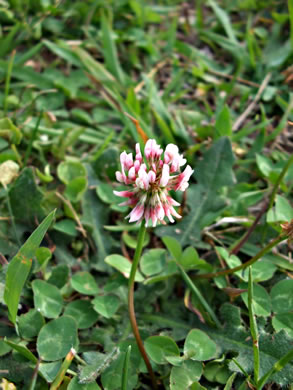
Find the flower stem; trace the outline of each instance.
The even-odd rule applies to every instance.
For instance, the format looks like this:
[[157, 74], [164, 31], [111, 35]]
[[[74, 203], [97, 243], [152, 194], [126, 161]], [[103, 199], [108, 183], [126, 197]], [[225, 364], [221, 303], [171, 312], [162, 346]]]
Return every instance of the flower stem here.
[[144, 239], [146, 228], [144, 222], [142, 222], [140, 228], [138, 238], [137, 246], [135, 252], [130, 274], [128, 286], [128, 304], [129, 316], [134, 336], [137, 344], [148, 370], [152, 383], [154, 389], [157, 389], [157, 385], [155, 377], [149, 359], [147, 355], [141, 338], [139, 332], [136, 319], [134, 307], [134, 285], [136, 272], [141, 254], [143, 246]]
[[248, 294], [248, 306], [249, 314], [250, 330], [252, 338], [253, 343], [254, 363], [254, 380], [257, 385], [259, 378], [260, 363], [259, 342], [258, 330], [253, 306], [253, 286], [252, 271], [250, 266], [249, 268], [249, 273]]
[[268, 244], [253, 257], [251, 259], [244, 263], [236, 267], [229, 269], [219, 271], [214, 273], [198, 274], [193, 277], [198, 278], [207, 278], [207, 279], [225, 275], [232, 274], [236, 272], [244, 269], [253, 264], [262, 257], [274, 247], [282, 241], [286, 239], [286, 234], [285, 236], [282, 232], [280, 235]]

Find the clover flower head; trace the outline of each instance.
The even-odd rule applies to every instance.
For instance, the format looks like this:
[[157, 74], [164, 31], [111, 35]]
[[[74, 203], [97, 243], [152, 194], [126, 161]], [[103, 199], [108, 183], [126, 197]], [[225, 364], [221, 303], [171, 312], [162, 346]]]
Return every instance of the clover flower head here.
[[188, 164], [181, 173], [180, 168], [186, 164], [186, 160], [179, 154], [179, 150], [177, 146], [173, 144], [168, 144], [164, 152], [154, 139], [149, 139], [146, 143], [144, 150], [145, 162], [138, 143], [137, 142], [136, 149], [135, 160], [132, 153], [127, 154], [125, 151], [120, 155], [121, 171], [116, 171], [116, 178], [118, 182], [131, 186], [131, 190], [120, 191], [114, 191], [114, 195], [127, 198], [129, 199], [119, 205], [133, 206], [132, 212], [125, 218], [129, 218], [129, 222], [141, 222], [144, 218], [147, 226], [150, 219], [154, 228], [158, 222], [165, 224], [164, 218], [167, 217], [170, 222], [174, 222], [173, 217], [182, 218], [173, 207], [181, 205], [173, 199], [169, 194], [169, 190], [184, 191], [188, 188], [190, 177], [194, 171]]

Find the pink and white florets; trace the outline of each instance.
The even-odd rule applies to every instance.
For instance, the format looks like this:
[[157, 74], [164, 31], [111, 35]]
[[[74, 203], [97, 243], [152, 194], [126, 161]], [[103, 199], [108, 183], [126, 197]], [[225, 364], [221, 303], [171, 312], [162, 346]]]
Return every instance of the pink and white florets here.
[[134, 161], [132, 153], [127, 154], [125, 151], [120, 155], [121, 171], [116, 171], [116, 178], [118, 182], [133, 186], [131, 191], [114, 191], [114, 195], [127, 198], [129, 199], [120, 204], [133, 207], [132, 212], [125, 218], [129, 218], [129, 222], [141, 222], [144, 218], [147, 226], [150, 219], [154, 228], [157, 223], [165, 223], [164, 218], [167, 217], [170, 222], [174, 222], [173, 216], [177, 218], [182, 218], [176, 211], [173, 206], [181, 205], [173, 199], [169, 194], [169, 190], [181, 191], [185, 191], [189, 185], [188, 181], [194, 171], [188, 164], [182, 173], [179, 168], [187, 162], [179, 152], [177, 145], [172, 144], [168, 144], [164, 152], [154, 139], [149, 139], [146, 143], [144, 151], [145, 163], [138, 142], [136, 145], [136, 153]]

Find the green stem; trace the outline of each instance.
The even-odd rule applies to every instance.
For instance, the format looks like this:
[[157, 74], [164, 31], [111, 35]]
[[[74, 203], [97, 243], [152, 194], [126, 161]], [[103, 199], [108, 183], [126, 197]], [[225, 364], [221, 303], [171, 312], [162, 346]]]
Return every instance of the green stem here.
[[257, 385], [259, 378], [260, 359], [259, 352], [258, 335], [258, 331], [255, 317], [253, 307], [253, 284], [251, 267], [249, 267], [249, 274], [248, 295], [248, 308], [249, 312], [250, 330], [253, 342], [254, 364], [254, 380]]
[[76, 351], [72, 348], [71, 349], [67, 355], [66, 356], [54, 380], [50, 387], [50, 390], [57, 390], [60, 386], [72, 361], [73, 360], [75, 355], [76, 355]]
[[218, 328], [221, 328], [221, 325], [216, 315], [205, 299], [202, 295], [201, 293], [184, 270], [180, 264], [176, 262], [181, 274], [183, 279], [198, 299], [204, 308], [213, 320]]
[[259, 381], [257, 384], [257, 390], [262, 390], [263, 387], [266, 383], [270, 377], [272, 375], [277, 372], [282, 370], [286, 364], [288, 364], [293, 358], [293, 349], [290, 351], [278, 361], [274, 364], [272, 368], [265, 374], [263, 376]]
[[232, 358], [232, 360], [235, 364], [241, 371], [246, 378], [248, 379], [249, 377], [249, 375], [239, 362], [234, 358]]
[[129, 345], [126, 352], [124, 360], [122, 376], [122, 381], [121, 390], [127, 390], [128, 378], [129, 365], [131, 352], [131, 345]]
[[38, 361], [34, 370], [32, 378], [29, 386], [29, 390], [35, 390], [36, 382], [37, 380], [39, 367], [40, 361]]
[[210, 273], [202, 274], [195, 275], [195, 278], [205, 278], [207, 279], [225, 275], [232, 274], [240, 270], [242, 270], [253, 264], [262, 257], [280, 242], [286, 239], [286, 237], [282, 232], [277, 238], [272, 241], [264, 248], [256, 254], [256, 255], [246, 262], [236, 267], [229, 269], [219, 271], [214, 273]]
[[136, 319], [134, 307], [134, 285], [136, 272], [141, 254], [143, 246], [146, 229], [144, 222], [142, 222], [139, 230], [137, 246], [135, 252], [130, 273], [128, 287], [128, 304], [129, 316], [131, 325], [136, 342], [142, 356], [147, 367], [154, 389], [157, 389], [157, 385], [155, 377], [149, 359], [147, 355], [141, 338], [139, 332]]
[[76, 354], [75, 355], [74, 357], [75, 359], [76, 360], [82, 365], [86, 366], [87, 364], [85, 361]]

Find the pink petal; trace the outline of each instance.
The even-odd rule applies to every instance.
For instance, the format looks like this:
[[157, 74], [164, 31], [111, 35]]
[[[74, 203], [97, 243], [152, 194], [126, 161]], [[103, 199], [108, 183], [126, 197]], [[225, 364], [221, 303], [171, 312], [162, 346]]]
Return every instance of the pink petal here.
[[176, 192], [178, 190], [185, 191], [188, 186], [188, 181], [190, 178], [190, 177], [194, 171], [188, 164], [185, 169], [178, 177], [177, 182], [175, 188]]
[[154, 183], [156, 179], [156, 176], [155, 172], [151, 170], [151, 171], [148, 172], [148, 179], [150, 183]]
[[113, 191], [114, 194], [119, 197], [130, 197], [134, 196], [134, 192], [128, 191]]
[[138, 204], [131, 212], [129, 215], [130, 217], [129, 222], [134, 222], [140, 220], [144, 213], [144, 205], [142, 204]]
[[134, 179], [135, 181], [136, 175], [135, 167], [133, 165], [129, 170], [128, 174], [128, 178], [133, 181]]
[[137, 143], [135, 147], [136, 151], [136, 158], [135, 156], [136, 160], [138, 160], [141, 164], [142, 160], [142, 156], [139, 143]]
[[168, 144], [166, 147], [164, 155], [164, 162], [167, 164], [171, 161], [173, 160], [174, 156], [178, 155], [179, 150], [177, 146], [174, 144]]
[[166, 186], [168, 183], [170, 175], [169, 174], [169, 165], [165, 164], [163, 165], [162, 174], [159, 185], [162, 187], [166, 187]]
[[175, 221], [172, 216], [170, 210], [170, 206], [166, 204], [163, 205], [165, 213], [165, 214], [171, 223], [174, 223]]
[[124, 182], [123, 174], [119, 171], [117, 171], [115, 172], [116, 178], [116, 180], [121, 183]]
[[139, 188], [144, 190], [148, 190], [149, 186], [149, 181], [148, 176], [145, 170], [141, 167], [138, 173], [138, 178], [136, 180], [136, 184]]
[[127, 156], [127, 153], [124, 151], [120, 154], [120, 158], [121, 166], [125, 167], [124, 166]]
[[145, 209], [144, 217], [146, 222], [146, 225], [144, 226], [147, 226], [150, 219], [150, 214], [151, 216], [150, 211], [150, 207], [148, 204]]
[[163, 206], [160, 204], [158, 204], [155, 208], [156, 215], [159, 220], [163, 220], [165, 216], [165, 212]]
[[170, 210], [172, 215], [179, 219], [182, 218], [180, 214], [179, 215], [173, 207], [171, 207]]
[[150, 212], [151, 216], [152, 222], [153, 227], [155, 227], [157, 222], [157, 217], [155, 211], [155, 209], [151, 208], [151, 214]]
[[139, 170], [141, 165], [140, 166], [140, 161], [139, 160], [135, 160], [134, 165], [136, 174]]
[[160, 147], [161, 146], [156, 143], [156, 140], [152, 139], [149, 139], [146, 143], [144, 152], [147, 159], [153, 158], [157, 158], [161, 155], [163, 151]]
[[132, 153], [129, 153], [126, 157], [125, 162], [125, 166], [128, 171], [133, 165], [133, 158]]
[[149, 139], [146, 143], [144, 151], [144, 153], [147, 159], [149, 159], [151, 156], [152, 152], [153, 142], [155, 140]]
[[137, 204], [137, 199], [134, 197], [131, 198], [124, 202], [120, 203], [119, 202], [119, 206], [133, 206]]
[[176, 201], [172, 198], [169, 196], [167, 196], [167, 200], [170, 205], [175, 206], [180, 206], [180, 203]]

